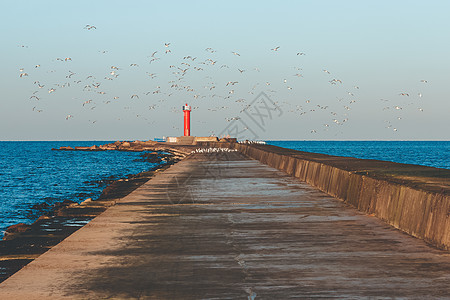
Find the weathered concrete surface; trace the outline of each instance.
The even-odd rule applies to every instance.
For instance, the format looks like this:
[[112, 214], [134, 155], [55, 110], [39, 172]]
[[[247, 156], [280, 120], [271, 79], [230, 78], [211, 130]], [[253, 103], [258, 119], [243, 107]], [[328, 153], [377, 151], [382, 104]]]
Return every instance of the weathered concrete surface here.
[[450, 170], [382, 161], [358, 159], [349, 157], [338, 157], [321, 154], [304, 152], [268, 145], [256, 145], [229, 143], [209, 143], [208, 146], [235, 148], [250, 157], [282, 171], [314, 186], [328, 194], [345, 202], [368, 214], [372, 214], [389, 224], [411, 235], [422, 239], [440, 249], [450, 250]]
[[322, 298], [445, 298], [450, 296], [450, 253], [431, 248], [422, 241], [403, 234], [373, 217], [367, 216], [339, 201], [279, 171], [235, 153], [205, 155], [197, 154], [173, 166], [155, 177], [96, 218], [87, 225], [41, 256], [0, 285], [0, 299], [168, 299], [253, 299]]

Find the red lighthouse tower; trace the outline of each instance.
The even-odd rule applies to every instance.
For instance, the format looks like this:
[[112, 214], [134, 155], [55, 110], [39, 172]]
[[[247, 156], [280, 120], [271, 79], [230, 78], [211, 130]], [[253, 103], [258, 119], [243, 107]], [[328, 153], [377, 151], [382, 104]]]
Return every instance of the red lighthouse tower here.
[[184, 119], [184, 136], [190, 136], [190, 116], [191, 108], [187, 103], [184, 107], [183, 105]]

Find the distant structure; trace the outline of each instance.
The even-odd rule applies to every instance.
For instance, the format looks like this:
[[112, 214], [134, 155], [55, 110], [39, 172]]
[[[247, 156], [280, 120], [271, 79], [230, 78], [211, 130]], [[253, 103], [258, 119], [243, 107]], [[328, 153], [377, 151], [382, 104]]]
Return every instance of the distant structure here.
[[187, 103], [183, 106], [184, 118], [184, 135], [179, 137], [167, 137], [164, 142], [171, 143], [182, 145], [195, 145], [199, 142], [217, 142], [221, 141], [232, 142], [237, 142], [236, 138], [231, 138], [223, 139], [219, 140], [216, 136], [202, 137], [190, 136], [190, 117], [191, 107]]
[[184, 118], [184, 136], [190, 136], [190, 116], [191, 108], [187, 103], [185, 104], [187, 105], [183, 106]]

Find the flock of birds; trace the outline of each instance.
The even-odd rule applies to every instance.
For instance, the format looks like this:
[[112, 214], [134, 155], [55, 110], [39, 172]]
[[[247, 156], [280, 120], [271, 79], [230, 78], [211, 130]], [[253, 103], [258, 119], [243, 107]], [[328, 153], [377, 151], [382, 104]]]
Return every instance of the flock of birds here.
[[265, 145], [266, 143], [265, 141], [257, 140], [244, 140], [242, 141], [238, 141], [238, 143], [243, 144], [261, 144]]
[[[104, 110], [109, 105], [121, 105], [123, 111], [152, 123], [151, 112], [167, 110], [172, 113], [180, 113], [180, 103], [191, 102], [193, 110], [202, 109], [211, 113], [220, 112], [225, 122], [239, 120], [244, 110], [248, 109], [255, 96], [261, 91], [267, 93], [277, 106], [281, 107], [283, 111], [299, 117], [308, 114], [314, 114], [323, 120], [322, 128], [308, 128], [311, 134], [317, 133], [321, 130], [328, 130], [332, 127], [345, 125], [349, 121], [350, 113], [354, 104], [359, 102], [358, 94], [360, 87], [353, 84], [348, 84], [327, 69], [322, 69], [323, 82], [339, 88], [339, 96], [331, 95], [327, 101], [320, 102], [302, 96], [299, 86], [304, 78], [312, 75], [301, 68], [301, 59], [294, 62], [290, 70], [286, 70], [286, 75], [280, 78], [266, 76], [272, 80], [256, 80], [252, 78], [262, 78], [261, 73], [264, 66], [252, 67], [246, 66], [240, 53], [232, 50], [218, 56], [219, 51], [209, 47], [201, 51], [199, 55], [176, 55], [171, 43], [166, 42], [158, 49], [150, 52], [143, 62], [130, 61], [125, 65], [112, 64], [108, 67], [95, 72], [86, 69], [85, 64], [77, 65], [77, 58], [68, 56], [54, 58], [44, 71], [39, 71], [46, 66], [42, 62], [26, 68], [20, 68], [18, 76], [23, 80], [33, 84], [32, 92], [29, 96], [33, 112], [45, 113], [45, 102], [61, 93], [63, 97], [74, 96], [67, 108], [73, 110], [65, 112], [64, 119], [69, 121], [89, 112], [93, 112], [100, 107]], [[405, 102], [396, 97], [398, 103], [392, 104], [390, 100], [380, 99], [386, 105], [381, 109], [400, 112], [416, 102]], [[138, 85], [120, 85], [121, 78], [131, 76], [140, 76], [145, 82]], [[395, 96], [409, 99], [413, 97], [408, 91], [401, 91]], [[385, 127], [397, 132], [393, 120], [387, 119]], [[267, 50], [278, 56], [282, 50], [281, 45]], [[292, 56], [307, 57], [306, 53], [293, 51]], [[87, 25], [83, 28], [88, 31], [97, 30], [94, 25]], [[95, 114], [90, 114], [89, 122], [96, 123]], [[108, 55], [109, 51], [100, 49], [99, 55]], [[428, 84], [427, 80], [422, 79], [419, 84]], [[116, 115], [117, 120], [123, 119], [124, 115]], [[73, 102], [80, 104], [74, 110]], [[416, 96], [420, 99], [423, 95], [419, 92]], [[395, 120], [402, 120], [401, 116], [397, 115]], [[172, 129], [179, 130], [179, 126], [174, 125]], [[423, 108], [418, 107], [419, 112], [423, 112]], [[153, 88], [143, 90], [149, 85]], [[21, 44], [21, 48], [30, 48]], [[215, 134], [213, 129], [210, 134]]]
[[209, 147], [211, 148], [198, 148], [192, 151], [191, 150], [191, 154], [198, 153], [215, 153], [232, 152], [236, 152], [239, 150], [235, 149], [225, 148]]

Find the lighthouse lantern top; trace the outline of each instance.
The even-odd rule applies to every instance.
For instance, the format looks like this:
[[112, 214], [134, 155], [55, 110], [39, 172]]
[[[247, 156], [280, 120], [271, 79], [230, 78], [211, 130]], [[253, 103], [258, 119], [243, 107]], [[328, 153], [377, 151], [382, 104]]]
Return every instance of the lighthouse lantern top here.
[[187, 104], [183, 106], [183, 111], [191, 111], [191, 107]]

